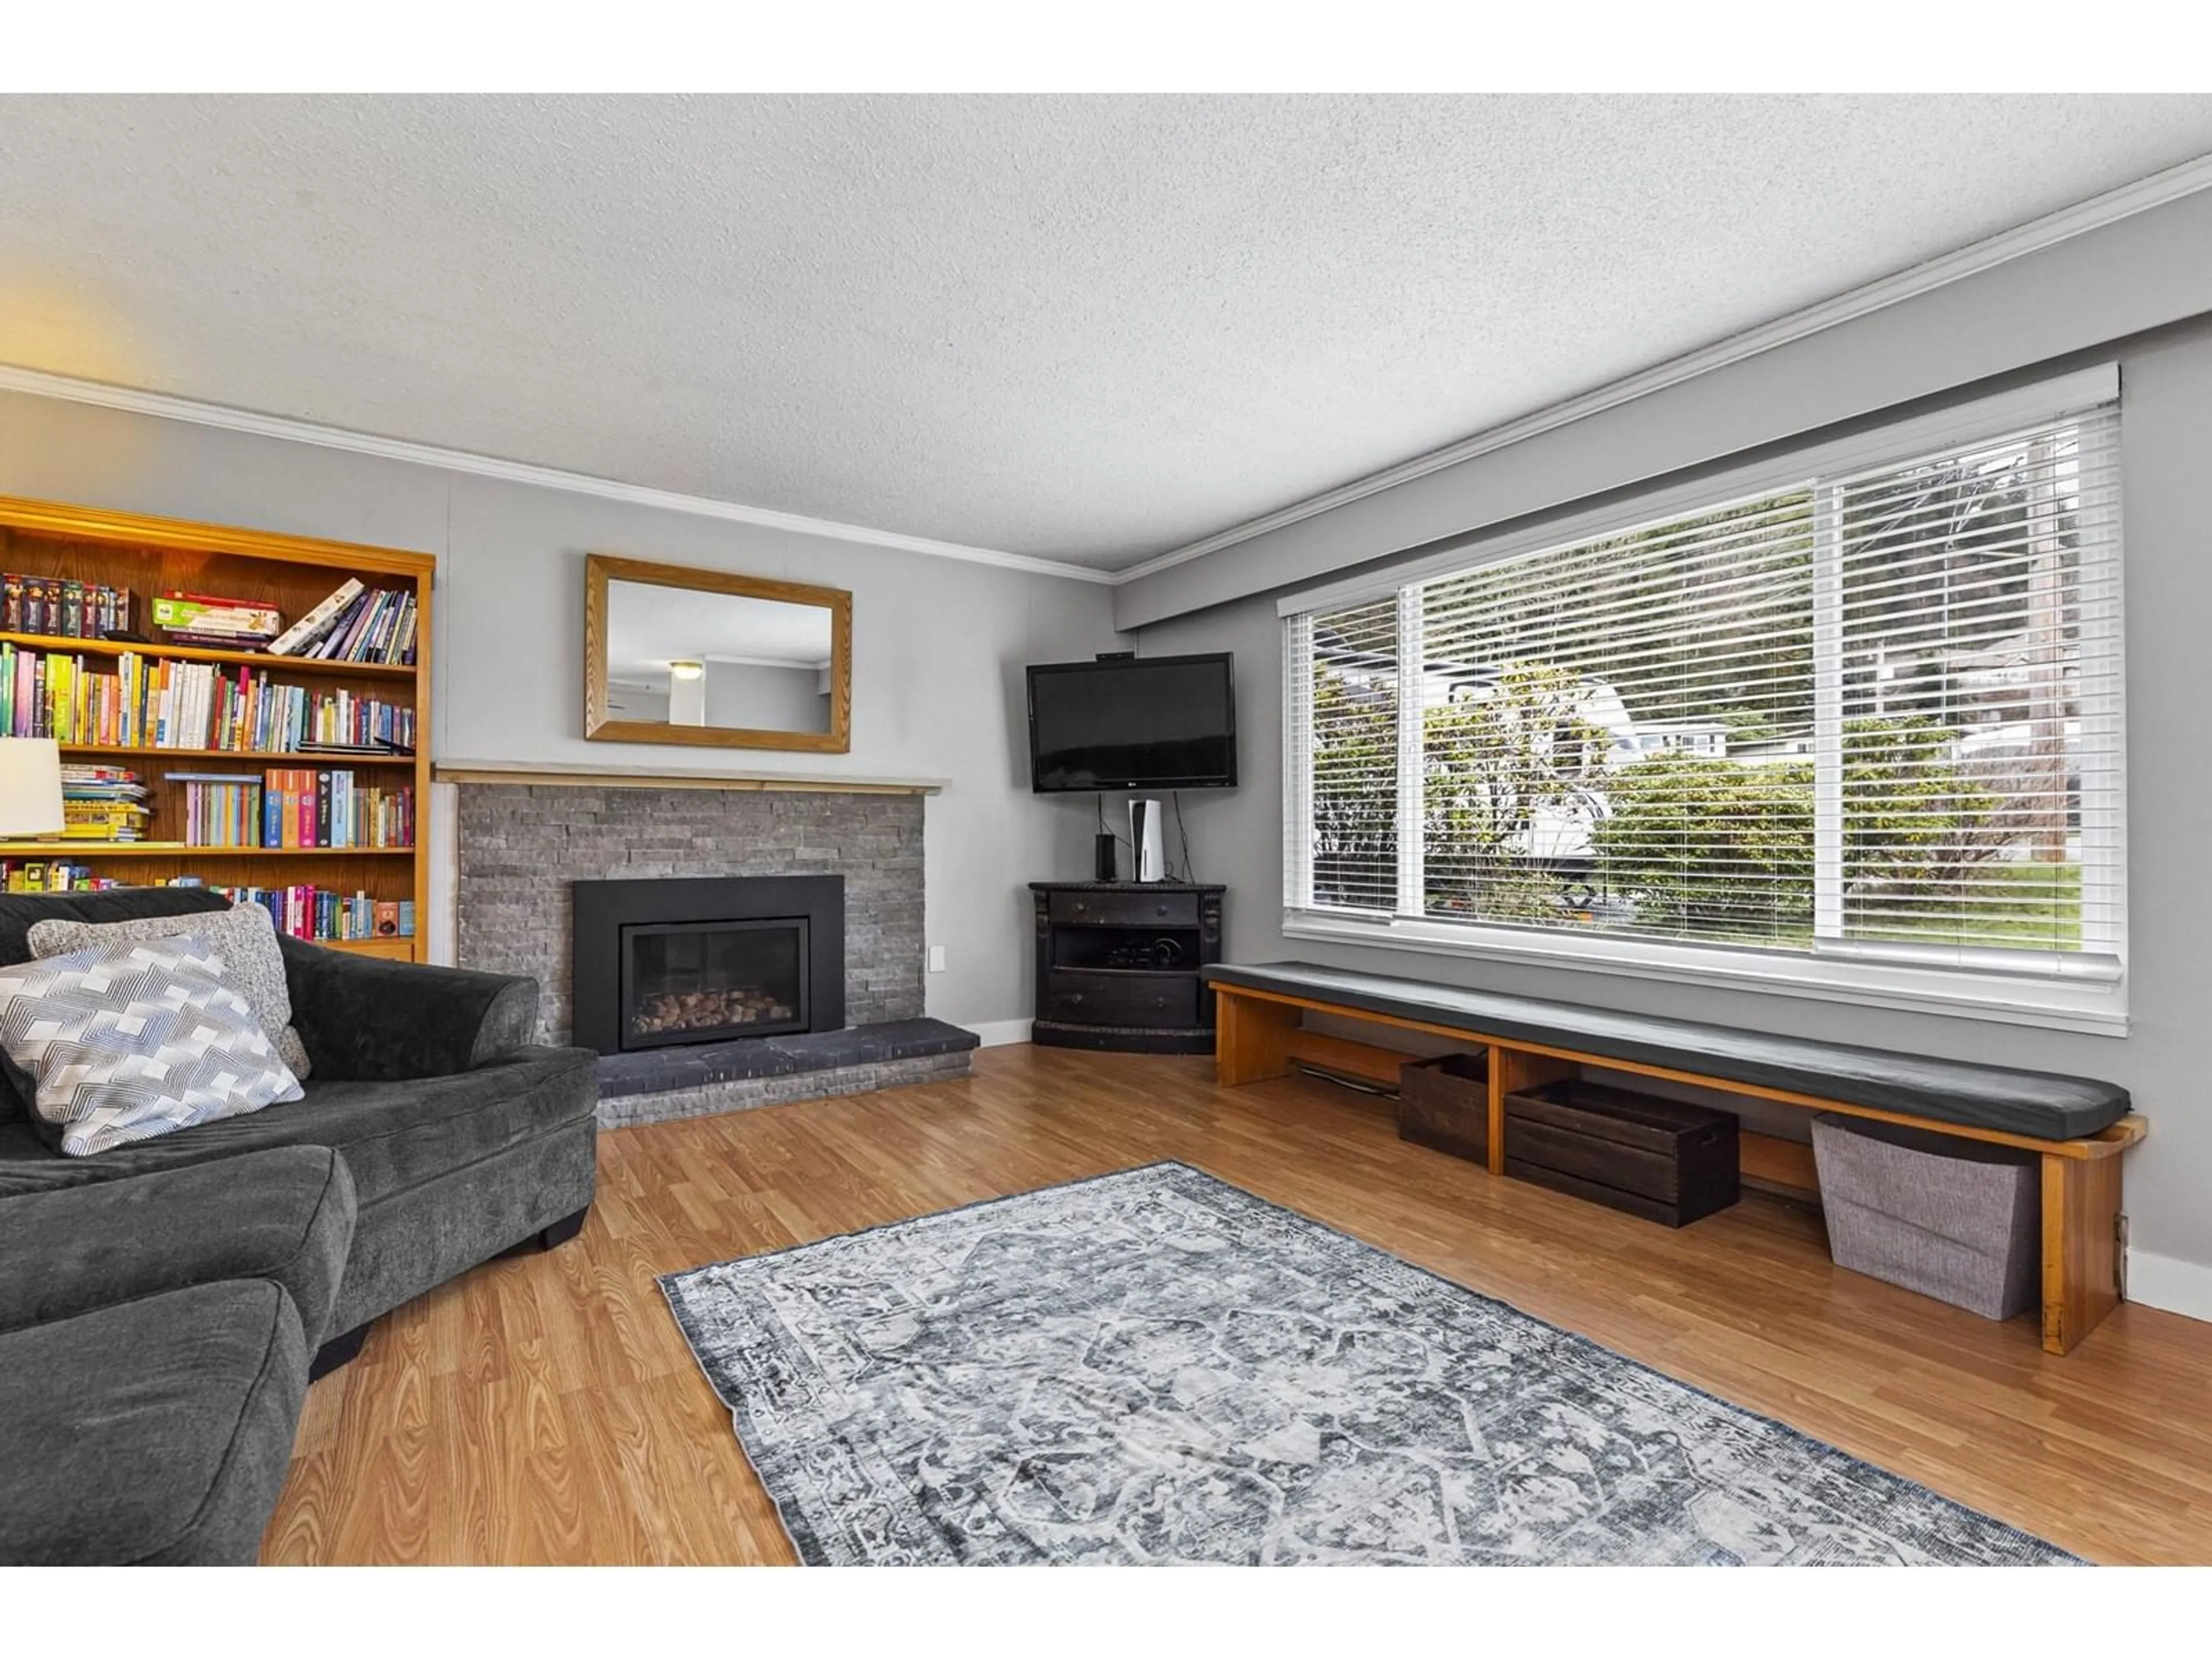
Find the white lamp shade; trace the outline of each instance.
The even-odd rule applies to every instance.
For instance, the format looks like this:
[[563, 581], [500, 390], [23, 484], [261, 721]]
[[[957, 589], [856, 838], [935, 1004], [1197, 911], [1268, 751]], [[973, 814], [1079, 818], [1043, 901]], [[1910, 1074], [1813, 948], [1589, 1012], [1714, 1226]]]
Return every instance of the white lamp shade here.
[[0, 838], [58, 835], [65, 827], [58, 746], [54, 739], [0, 737]]

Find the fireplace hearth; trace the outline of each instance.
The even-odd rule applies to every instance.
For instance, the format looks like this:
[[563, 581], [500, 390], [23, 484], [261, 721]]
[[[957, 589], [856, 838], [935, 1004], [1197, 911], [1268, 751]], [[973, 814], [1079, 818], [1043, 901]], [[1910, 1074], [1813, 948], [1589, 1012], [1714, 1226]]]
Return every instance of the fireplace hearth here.
[[839, 1030], [843, 1026], [842, 878], [828, 876], [672, 878], [573, 883], [574, 1042], [604, 1054]]

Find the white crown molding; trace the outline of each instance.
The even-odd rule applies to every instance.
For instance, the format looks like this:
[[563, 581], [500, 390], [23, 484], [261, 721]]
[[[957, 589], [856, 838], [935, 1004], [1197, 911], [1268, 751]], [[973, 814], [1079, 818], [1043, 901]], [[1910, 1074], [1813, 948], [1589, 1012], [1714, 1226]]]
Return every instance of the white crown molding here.
[[1097, 584], [1111, 584], [1113, 573], [1058, 561], [928, 538], [628, 483], [588, 475], [388, 437], [9, 365], [0, 365], [0, 389], [328, 448], [693, 515]]
[[1932, 291], [2212, 186], [2212, 155], [2175, 167], [1585, 393], [1117, 571], [1110, 578], [1119, 586], [1577, 421]]

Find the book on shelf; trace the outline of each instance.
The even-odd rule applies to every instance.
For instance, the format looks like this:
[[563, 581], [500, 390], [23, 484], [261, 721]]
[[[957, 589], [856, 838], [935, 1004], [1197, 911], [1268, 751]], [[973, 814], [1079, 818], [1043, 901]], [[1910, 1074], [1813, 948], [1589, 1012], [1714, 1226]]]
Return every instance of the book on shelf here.
[[[280, 933], [310, 942], [329, 944], [412, 938], [416, 928], [413, 902], [380, 900], [363, 891], [347, 894], [309, 884], [277, 888], [214, 884], [194, 874], [154, 884], [205, 889], [236, 903], [259, 903], [268, 909]], [[0, 891], [13, 894], [110, 891], [143, 884], [103, 876], [91, 866], [60, 858], [36, 859], [0, 859]]]
[[130, 769], [103, 764], [67, 763], [61, 769], [65, 795], [75, 793], [85, 799], [142, 799], [146, 793], [137, 772]]
[[167, 774], [167, 781], [182, 787], [185, 839], [191, 846], [252, 848], [275, 851], [318, 849], [406, 849], [414, 846], [414, 793], [411, 787], [363, 786], [349, 769], [280, 768], [260, 774], [198, 772]]
[[350, 579], [272, 641], [267, 648], [271, 654], [284, 655], [297, 653], [319, 638], [365, 589], [359, 580]]
[[0, 735], [51, 737], [64, 743], [104, 747], [215, 750], [240, 753], [293, 753], [310, 745], [341, 745], [367, 755], [410, 755], [416, 743], [416, 712], [401, 703], [344, 689], [316, 690], [275, 684], [267, 670], [150, 658], [127, 650], [106, 664], [56, 651], [0, 642]]
[[282, 630], [282, 615], [276, 608], [250, 600], [191, 593], [172, 590], [157, 596], [152, 605], [154, 623], [166, 630], [171, 641], [205, 645], [242, 651], [258, 651], [267, 646]]
[[415, 622], [417, 608], [416, 596], [411, 592], [398, 590], [362, 590], [310, 643], [292, 647], [295, 654], [327, 660], [396, 665], [411, 665], [415, 655]]
[[258, 774], [193, 773], [167, 773], [167, 781], [182, 787], [185, 841], [194, 847], [257, 847], [260, 845], [264, 781]]
[[98, 873], [92, 866], [60, 859], [0, 858], [0, 890], [10, 894], [108, 890], [131, 884]]
[[349, 646], [380, 600], [380, 594], [366, 591], [356, 596], [322, 635], [307, 647], [304, 653], [309, 657], [336, 659], [348, 656]]
[[405, 666], [416, 659], [416, 622], [420, 608], [410, 588], [371, 588], [361, 580], [347, 580], [336, 592], [267, 644], [273, 657], [313, 657], [316, 659]]
[[350, 768], [274, 768], [261, 773], [195, 771], [163, 774], [178, 793], [173, 804], [179, 822], [168, 822], [167, 806], [161, 828], [173, 839], [152, 840], [146, 835], [152, 813], [142, 804], [148, 793], [133, 772], [112, 768], [69, 765], [64, 768], [64, 839], [105, 845], [129, 843], [146, 848], [255, 848], [276, 852], [306, 850], [411, 850], [416, 844], [416, 801], [413, 786], [362, 781]]
[[329, 741], [311, 738], [301, 740], [296, 745], [296, 752], [344, 757], [373, 759], [410, 758], [415, 751], [411, 746], [403, 746], [394, 742], [380, 740], [359, 743]]
[[143, 837], [144, 825], [150, 814], [147, 808], [118, 804], [82, 802], [65, 799], [62, 840], [85, 842], [102, 845], [139, 842]]
[[[363, 891], [349, 895], [309, 884], [278, 888], [219, 886], [210, 889], [230, 898], [234, 903], [258, 902], [269, 909], [279, 932], [309, 942], [334, 943], [365, 941], [379, 938], [412, 938], [414, 928], [412, 903], [380, 901]], [[379, 917], [389, 908], [395, 930], [386, 934], [379, 929]]]
[[135, 771], [112, 767], [65, 763], [60, 768], [64, 814], [62, 839], [103, 843], [135, 842], [143, 840], [150, 813], [143, 804], [147, 793]]
[[415, 844], [415, 793], [412, 786], [362, 785], [349, 769], [271, 769], [264, 775], [260, 845], [271, 849], [310, 848], [411, 848]]
[[[414, 938], [414, 902], [395, 903], [357, 891], [349, 894], [302, 882], [295, 887], [207, 887], [210, 894], [221, 894], [233, 904], [264, 906], [280, 933], [316, 945], [340, 945], [377, 938]], [[392, 912], [392, 933], [382, 933], [375, 921], [388, 909]]]
[[131, 630], [138, 616], [139, 602], [133, 589], [9, 572], [0, 574], [0, 631], [49, 637], [101, 638], [112, 632]]

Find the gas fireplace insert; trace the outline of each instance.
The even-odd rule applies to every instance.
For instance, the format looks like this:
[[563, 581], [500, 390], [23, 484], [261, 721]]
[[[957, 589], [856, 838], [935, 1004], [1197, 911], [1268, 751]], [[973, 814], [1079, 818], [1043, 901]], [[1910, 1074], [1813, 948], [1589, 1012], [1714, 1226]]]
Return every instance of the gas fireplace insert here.
[[678, 878], [574, 884], [574, 1042], [604, 1054], [840, 1029], [844, 1024], [842, 877]]

